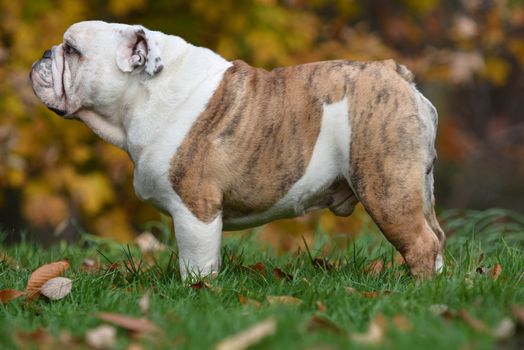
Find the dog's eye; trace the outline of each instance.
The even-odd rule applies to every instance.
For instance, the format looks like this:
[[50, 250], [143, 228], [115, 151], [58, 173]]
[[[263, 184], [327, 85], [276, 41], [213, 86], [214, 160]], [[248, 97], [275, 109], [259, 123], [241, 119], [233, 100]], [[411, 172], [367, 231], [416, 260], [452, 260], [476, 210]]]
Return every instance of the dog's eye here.
[[64, 43], [64, 52], [68, 55], [79, 54], [79, 51], [72, 46], [68, 43]]

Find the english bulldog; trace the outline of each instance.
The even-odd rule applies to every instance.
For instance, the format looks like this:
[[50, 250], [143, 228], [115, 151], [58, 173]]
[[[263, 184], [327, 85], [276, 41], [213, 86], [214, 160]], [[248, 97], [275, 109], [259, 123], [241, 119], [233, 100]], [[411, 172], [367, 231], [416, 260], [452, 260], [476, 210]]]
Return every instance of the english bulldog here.
[[313, 210], [328, 208], [336, 215], [349, 216], [359, 201], [386, 237], [404, 257], [413, 276], [429, 276], [442, 268], [445, 237], [434, 213], [433, 168], [436, 157], [434, 144], [437, 121], [437, 109], [415, 88], [412, 73], [392, 60], [368, 62], [341, 60], [311, 63], [275, 69], [271, 71], [253, 67], [240, 60], [230, 62], [208, 49], [192, 45], [179, 37], [149, 30], [141, 26], [88, 21], [72, 25], [65, 33], [62, 43], [46, 51], [41, 59], [34, 63], [30, 76], [35, 94], [47, 107], [66, 119], [79, 119], [102, 138], [126, 151], [134, 163], [134, 187], [138, 196], [173, 217], [182, 277], [213, 274], [219, 271], [221, 263], [220, 247], [222, 231], [252, 227], [277, 219], [299, 216]]

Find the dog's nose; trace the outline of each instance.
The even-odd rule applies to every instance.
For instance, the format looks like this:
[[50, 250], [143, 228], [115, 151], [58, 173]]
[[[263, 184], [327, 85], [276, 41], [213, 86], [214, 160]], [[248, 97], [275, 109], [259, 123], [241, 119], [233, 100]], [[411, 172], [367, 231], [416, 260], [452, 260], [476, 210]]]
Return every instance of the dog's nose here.
[[52, 53], [51, 50], [46, 50], [43, 55], [42, 57], [43, 59], [47, 58], [51, 58], [52, 57]]

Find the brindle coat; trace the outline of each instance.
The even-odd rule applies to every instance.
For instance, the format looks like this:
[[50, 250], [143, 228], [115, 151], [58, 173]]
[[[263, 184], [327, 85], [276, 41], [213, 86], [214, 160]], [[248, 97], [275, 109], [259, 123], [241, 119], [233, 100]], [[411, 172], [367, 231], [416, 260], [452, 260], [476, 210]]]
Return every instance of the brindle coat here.
[[320, 130], [324, 104], [331, 104], [347, 98], [349, 121], [351, 132], [349, 185], [386, 236], [405, 257], [413, 273], [427, 273], [433, 269], [437, 252], [443, 249], [444, 236], [434, 215], [432, 189], [428, 190], [435, 154], [432, 140], [428, 140], [424, 129], [428, 127], [422, 118], [409, 70], [391, 60], [369, 63], [345, 61], [320, 62], [276, 69], [270, 72], [237, 61], [225, 72], [222, 82], [171, 160], [170, 179], [174, 189], [195, 216], [206, 223], [221, 214], [225, 220], [265, 211], [277, 203], [304, 174], [310, 160]]

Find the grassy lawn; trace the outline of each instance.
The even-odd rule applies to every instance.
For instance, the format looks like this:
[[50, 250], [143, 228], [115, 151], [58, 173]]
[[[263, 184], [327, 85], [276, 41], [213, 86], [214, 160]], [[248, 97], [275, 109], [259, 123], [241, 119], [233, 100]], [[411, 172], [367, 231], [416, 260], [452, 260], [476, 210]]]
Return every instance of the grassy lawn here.
[[[522, 329], [514, 315], [515, 305], [524, 305], [524, 219], [514, 214], [493, 210], [481, 213], [444, 213], [444, 229], [454, 234], [448, 240], [445, 272], [431, 280], [417, 282], [408, 275], [405, 266], [396, 262], [394, 249], [372, 227], [348, 247], [335, 249], [323, 257], [319, 253], [326, 238], [319, 229], [316, 245], [300, 253], [277, 256], [269, 249], [261, 247], [255, 233], [225, 239], [223, 251], [224, 268], [217, 278], [191, 285], [180, 280], [174, 253], [167, 249], [144, 258], [135, 246], [124, 247], [109, 241], [101, 241], [88, 236], [75, 246], [57, 245], [47, 250], [28, 243], [0, 247], [4, 257], [0, 265], [0, 289], [24, 289], [31, 271], [43, 264], [67, 258], [71, 266], [64, 275], [74, 281], [71, 293], [61, 300], [51, 301], [43, 297], [29, 303], [20, 298], [0, 306], [0, 348], [87, 348], [85, 337], [87, 331], [106, 323], [97, 316], [97, 312], [110, 312], [149, 319], [161, 329], [157, 332], [137, 334], [118, 326], [116, 348], [153, 348], [210, 349], [224, 339], [267, 319], [276, 321], [276, 331], [255, 345], [254, 349], [332, 349], [382, 347], [396, 349], [463, 349], [518, 348], [524, 345]], [[149, 290], [149, 309], [143, 315], [138, 301]], [[83, 264], [86, 258], [92, 258], [96, 264], [89, 269]], [[270, 296], [291, 296], [297, 299], [280, 299]], [[502, 269], [499, 276], [495, 270], [498, 263]], [[383, 267], [378, 266], [377, 259], [383, 260]]]

